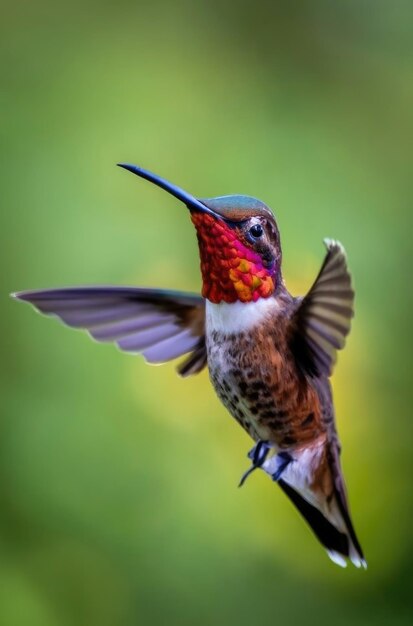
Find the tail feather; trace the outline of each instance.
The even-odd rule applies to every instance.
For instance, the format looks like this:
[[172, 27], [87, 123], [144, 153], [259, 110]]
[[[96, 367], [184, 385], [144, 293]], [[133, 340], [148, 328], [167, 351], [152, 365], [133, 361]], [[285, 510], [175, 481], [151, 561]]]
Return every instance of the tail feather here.
[[341, 469], [340, 464], [339, 452], [337, 446], [330, 446], [329, 453], [329, 461], [332, 474], [334, 478], [334, 488], [335, 498], [340, 513], [344, 521], [349, 537], [349, 556], [351, 560], [356, 567], [362, 567], [366, 568], [367, 564], [364, 557], [362, 549], [357, 537], [350, 517], [345, 486]]
[[[279, 451], [273, 446], [265, 445], [265, 457], [258, 463], [254, 456], [249, 455], [253, 462], [253, 468], [260, 467], [279, 485], [307, 522], [315, 535], [326, 549], [329, 556], [337, 565], [346, 566], [347, 557], [357, 567], [366, 567], [366, 562], [351, 521], [343, 475], [340, 464], [339, 447], [336, 437], [328, 439], [326, 432], [313, 441], [310, 445]], [[258, 449], [260, 441], [254, 449]]]
[[340, 499], [338, 499], [338, 505], [344, 519], [347, 532], [342, 532], [332, 523], [326, 518], [320, 510], [311, 504], [304, 498], [290, 485], [282, 479], [277, 482], [281, 488], [305, 519], [315, 535], [321, 543], [326, 549], [329, 557], [337, 564], [343, 567], [347, 564], [345, 560], [348, 557], [356, 567], [362, 567], [366, 568], [366, 562], [346, 508], [344, 515], [340, 503]]
[[318, 539], [327, 550], [339, 553], [347, 557], [349, 556], [349, 544], [347, 536], [339, 531], [333, 524], [328, 521], [320, 511], [306, 500], [286, 482], [281, 479], [277, 483], [299, 511], [307, 522]]

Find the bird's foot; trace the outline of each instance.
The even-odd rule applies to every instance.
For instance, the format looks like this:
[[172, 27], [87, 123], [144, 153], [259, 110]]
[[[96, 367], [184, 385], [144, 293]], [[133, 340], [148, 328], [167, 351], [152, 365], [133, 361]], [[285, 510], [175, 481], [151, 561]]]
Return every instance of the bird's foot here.
[[269, 456], [269, 453], [272, 447], [267, 441], [260, 440], [257, 443], [248, 454], [248, 458], [251, 459], [252, 463], [251, 467], [242, 475], [239, 485], [240, 488], [252, 472], [258, 468], [262, 469], [276, 482], [281, 478], [285, 470], [294, 459], [289, 453], [284, 451]]
[[266, 459], [271, 446], [268, 442], [263, 440], [259, 440], [255, 446], [250, 450], [247, 456], [252, 462], [251, 466], [242, 476], [238, 486], [241, 487], [245, 482], [249, 475], [256, 469], [261, 467]]
[[281, 477], [284, 471], [287, 467], [293, 460], [292, 456], [287, 452], [279, 452], [274, 458], [275, 467], [266, 469], [267, 472], [270, 473], [272, 480], [277, 482]]

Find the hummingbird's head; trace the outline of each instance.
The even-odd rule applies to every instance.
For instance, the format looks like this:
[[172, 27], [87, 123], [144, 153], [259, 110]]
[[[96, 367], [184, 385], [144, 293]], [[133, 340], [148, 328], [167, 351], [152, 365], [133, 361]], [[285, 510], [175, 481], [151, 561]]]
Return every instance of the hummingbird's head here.
[[197, 232], [201, 262], [201, 268], [203, 283], [202, 295], [213, 303], [249, 302], [268, 297], [274, 293], [281, 281], [281, 250], [279, 232], [275, 219], [270, 209], [262, 202], [252, 197], [236, 195], [205, 199], [198, 199], [165, 180], [139, 167], [127, 164], [118, 164], [122, 167], [156, 184], [184, 202], [191, 212], [191, 218]]
[[195, 209], [191, 210], [191, 218], [197, 231], [201, 261], [201, 269], [203, 280], [203, 296], [214, 302], [233, 302], [237, 301], [248, 302], [271, 296], [274, 292], [280, 278], [281, 252], [278, 229], [273, 214], [267, 206], [257, 199], [246, 196], [234, 195], [200, 200], [213, 214]]

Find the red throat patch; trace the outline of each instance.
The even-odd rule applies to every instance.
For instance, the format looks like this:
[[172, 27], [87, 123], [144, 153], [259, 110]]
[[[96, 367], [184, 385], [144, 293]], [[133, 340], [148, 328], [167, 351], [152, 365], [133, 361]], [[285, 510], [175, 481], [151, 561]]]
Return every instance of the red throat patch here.
[[202, 295], [210, 301], [214, 303], [226, 302], [231, 303], [238, 301], [247, 302], [256, 301], [260, 298], [268, 298], [275, 290], [275, 272], [264, 267], [260, 255], [246, 247], [242, 242], [238, 240], [234, 231], [225, 222], [213, 218], [210, 214], [199, 212], [191, 212], [191, 218], [197, 232], [201, 261], [201, 270], [203, 282]]

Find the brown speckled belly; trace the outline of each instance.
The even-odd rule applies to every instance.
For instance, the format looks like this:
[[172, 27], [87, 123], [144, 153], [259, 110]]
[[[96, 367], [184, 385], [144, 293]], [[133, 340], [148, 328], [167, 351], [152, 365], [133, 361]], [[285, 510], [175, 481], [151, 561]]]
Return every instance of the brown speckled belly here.
[[262, 439], [267, 440], [282, 449], [299, 447], [318, 437], [323, 430], [321, 421], [320, 408], [317, 394], [308, 382], [299, 375], [283, 344], [277, 346], [277, 339], [263, 327], [249, 333], [227, 334], [213, 330], [207, 340], [208, 363], [211, 381], [218, 396], [231, 414], [241, 424], [254, 440]]

